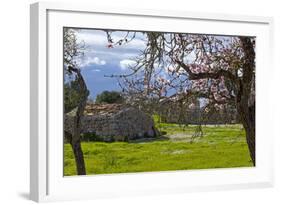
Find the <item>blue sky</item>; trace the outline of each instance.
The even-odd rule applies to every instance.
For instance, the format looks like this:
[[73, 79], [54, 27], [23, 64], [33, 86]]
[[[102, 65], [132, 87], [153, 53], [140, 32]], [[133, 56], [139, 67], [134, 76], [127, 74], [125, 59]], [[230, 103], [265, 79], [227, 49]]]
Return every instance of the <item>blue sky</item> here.
[[[126, 67], [134, 62], [132, 59], [139, 55], [140, 52], [145, 46], [144, 36], [140, 33], [137, 33], [137, 35], [130, 43], [112, 48], [107, 47], [108, 44], [106, 34], [105, 32], [100, 30], [86, 29], [78, 29], [77, 32], [77, 38], [78, 42], [84, 42], [85, 44], [84, 56], [78, 59], [83, 76], [86, 82], [88, 88], [90, 92], [90, 98], [95, 98], [97, 94], [98, 94], [105, 90], [121, 90], [117, 83], [117, 78], [104, 77], [104, 75], [121, 74], [129, 73], [131, 71]], [[112, 33], [112, 37], [115, 41], [125, 36], [126, 32], [117, 31]]]

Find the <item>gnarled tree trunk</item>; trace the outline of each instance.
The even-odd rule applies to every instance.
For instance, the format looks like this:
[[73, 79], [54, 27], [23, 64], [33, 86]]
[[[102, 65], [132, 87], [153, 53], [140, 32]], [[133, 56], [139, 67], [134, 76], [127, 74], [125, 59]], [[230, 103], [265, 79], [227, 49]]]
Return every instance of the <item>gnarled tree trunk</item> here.
[[255, 54], [253, 42], [251, 42], [250, 38], [244, 37], [240, 37], [240, 38], [245, 55], [244, 57], [243, 74], [243, 78], [239, 81], [239, 85], [237, 99], [236, 104], [237, 102], [237, 109], [240, 115], [240, 118], [246, 132], [246, 138], [251, 158], [254, 166], [256, 165], [255, 146], [255, 74], [254, 76], [255, 68]]
[[81, 146], [80, 133], [81, 135], [81, 119], [83, 115], [89, 93], [87, 89], [86, 84], [80, 72], [80, 70], [72, 67], [68, 67], [70, 71], [76, 73], [77, 80], [79, 85], [79, 89], [81, 97], [79, 104], [78, 104], [74, 119], [73, 132], [71, 135], [66, 135], [68, 139], [68, 140], [71, 145], [75, 158], [77, 173], [79, 175], [86, 175], [86, 171], [84, 158], [83, 153]]

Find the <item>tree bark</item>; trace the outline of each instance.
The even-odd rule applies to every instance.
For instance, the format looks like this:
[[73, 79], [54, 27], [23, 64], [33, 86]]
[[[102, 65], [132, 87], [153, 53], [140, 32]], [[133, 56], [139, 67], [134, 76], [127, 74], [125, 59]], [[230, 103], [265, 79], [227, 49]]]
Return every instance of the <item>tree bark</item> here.
[[250, 125], [248, 129], [247, 127], [246, 136], [247, 142], [249, 149], [252, 160], [254, 167], [256, 164], [255, 156], [256, 158], [255, 152], [256, 148], [255, 143], [255, 105], [254, 105], [250, 107], [249, 108], [249, 116], [250, 118], [248, 124]]
[[240, 115], [240, 118], [246, 132], [246, 138], [251, 158], [254, 166], [256, 165], [255, 146], [255, 89], [255, 77], [254, 73], [255, 67], [255, 55], [254, 44], [249, 38], [245, 37], [240, 37], [240, 38], [245, 55], [244, 54], [243, 77], [238, 83], [238, 87], [237, 104], [237, 109]]
[[240, 114], [240, 118], [246, 133], [246, 139], [251, 158], [254, 166], [256, 165], [256, 161], [255, 148], [256, 150], [255, 141], [255, 105], [253, 105], [249, 107], [244, 105], [240, 105], [238, 108], [238, 110]]
[[73, 142], [70, 143], [75, 157], [76, 166], [77, 174], [80, 175], [86, 175], [86, 169], [84, 159], [83, 152], [81, 146], [80, 140]]
[[80, 141], [80, 139], [75, 141], [73, 139], [73, 134], [71, 134], [65, 131], [64, 134], [64, 135], [66, 139], [70, 144], [71, 145], [75, 160], [77, 173], [79, 175], [86, 175], [86, 171], [85, 164], [84, 160], [83, 153]]

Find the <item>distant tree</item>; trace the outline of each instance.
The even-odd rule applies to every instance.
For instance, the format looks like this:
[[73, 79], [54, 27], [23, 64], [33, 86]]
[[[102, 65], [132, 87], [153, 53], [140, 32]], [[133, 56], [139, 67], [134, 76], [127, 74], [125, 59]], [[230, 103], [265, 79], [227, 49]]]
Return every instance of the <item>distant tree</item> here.
[[121, 92], [113, 91], [103, 91], [102, 93], [97, 95], [96, 99], [96, 103], [110, 103], [108, 104], [117, 103], [122, 103], [124, 100], [121, 94], [119, 93]]
[[71, 81], [66, 83], [64, 83], [64, 113], [68, 113], [69, 112], [75, 108], [76, 108], [79, 103], [79, 102], [81, 98], [81, 93], [79, 92], [79, 88], [78, 81], [76, 80]]

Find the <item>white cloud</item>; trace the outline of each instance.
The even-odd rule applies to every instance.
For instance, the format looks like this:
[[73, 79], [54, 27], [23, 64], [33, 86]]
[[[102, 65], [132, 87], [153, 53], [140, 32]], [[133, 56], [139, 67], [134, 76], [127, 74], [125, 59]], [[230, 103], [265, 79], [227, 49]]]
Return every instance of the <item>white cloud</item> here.
[[106, 63], [106, 61], [104, 60], [99, 59], [101, 58], [95, 57], [93, 58], [89, 57], [85, 57], [87, 58], [82, 58], [80, 63], [79, 63], [81, 67], [85, 67], [93, 64], [98, 65], [105, 65]]
[[93, 69], [92, 72], [100, 72], [102, 70], [98, 69]]
[[101, 60], [97, 57], [94, 57], [93, 61], [91, 61], [95, 64], [100, 65], [105, 65], [106, 63], [106, 61], [105, 60]]
[[86, 46], [93, 45], [101, 45], [106, 46], [107, 44], [107, 40], [106, 35], [104, 35], [96, 33], [79, 33], [78, 32], [77, 37], [78, 42], [82, 42], [82, 41], [84, 42]]
[[128, 67], [133, 66], [137, 63], [136, 62], [132, 60], [128, 59], [123, 59], [125, 60], [121, 60], [120, 63], [120, 67], [122, 70], [126, 70]]
[[[84, 41], [85, 44], [84, 57], [78, 60], [81, 67], [88, 66], [92, 64], [99, 65], [105, 65], [108, 61], [112, 64], [119, 64], [120, 69], [125, 70], [130, 66], [132, 66], [136, 63], [132, 60], [129, 60], [139, 55], [139, 51], [144, 49], [146, 45], [145, 36], [142, 34], [137, 32], [133, 40], [128, 43], [122, 44], [121, 46], [117, 45], [114, 45], [114, 48], [107, 48], [107, 43], [108, 45], [107, 39], [106, 32], [101, 30], [83, 29], [77, 31], [77, 38], [78, 42]], [[124, 38], [128, 32], [117, 31], [112, 33], [112, 37], [115, 42], [120, 39]], [[132, 37], [133, 33], [128, 36], [128, 40]]]

